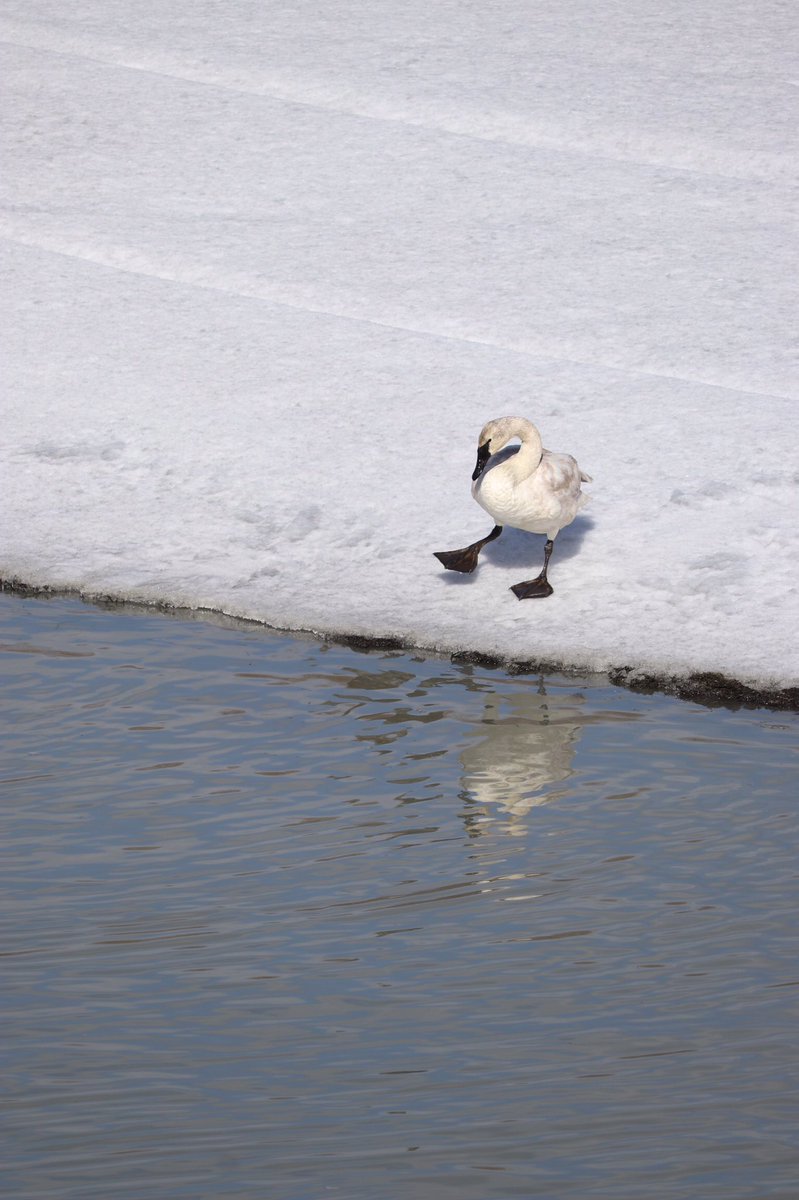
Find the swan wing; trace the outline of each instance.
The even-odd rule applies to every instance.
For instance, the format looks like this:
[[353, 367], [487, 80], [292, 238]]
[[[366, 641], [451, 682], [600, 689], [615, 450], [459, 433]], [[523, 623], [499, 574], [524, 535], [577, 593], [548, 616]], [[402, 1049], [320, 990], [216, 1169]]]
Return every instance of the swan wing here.
[[552, 495], [562, 498], [579, 494], [581, 481], [589, 481], [587, 477], [583, 475], [576, 461], [571, 455], [551, 452], [545, 450], [537, 472], [541, 477], [541, 481]]

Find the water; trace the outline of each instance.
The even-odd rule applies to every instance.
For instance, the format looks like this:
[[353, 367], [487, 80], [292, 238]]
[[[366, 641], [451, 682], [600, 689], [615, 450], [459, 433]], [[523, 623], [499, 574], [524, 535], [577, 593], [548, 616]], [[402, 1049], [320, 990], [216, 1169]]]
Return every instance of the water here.
[[267, 633], [4, 595], [0, 600], [2, 761], [0, 793], [4, 1174], [3, 1194], [14, 1198], [193, 1198], [501, 1200], [505, 1197], [748, 1200], [795, 1196], [799, 1187], [797, 1116], [797, 718], [763, 711], [724, 711], [563, 677], [526, 678], [404, 653], [363, 653]]

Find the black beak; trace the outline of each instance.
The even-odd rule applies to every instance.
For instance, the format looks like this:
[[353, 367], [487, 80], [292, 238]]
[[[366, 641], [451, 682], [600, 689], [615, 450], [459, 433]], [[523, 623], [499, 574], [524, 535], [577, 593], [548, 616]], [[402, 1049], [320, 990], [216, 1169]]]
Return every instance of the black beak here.
[[477, 480], [483, 472], [487, 464], [490, 457], [489, 444], [491, 444], [487, 441], [478, 448], [477, 460], [475, 468], [472, 475], [472, 481]]

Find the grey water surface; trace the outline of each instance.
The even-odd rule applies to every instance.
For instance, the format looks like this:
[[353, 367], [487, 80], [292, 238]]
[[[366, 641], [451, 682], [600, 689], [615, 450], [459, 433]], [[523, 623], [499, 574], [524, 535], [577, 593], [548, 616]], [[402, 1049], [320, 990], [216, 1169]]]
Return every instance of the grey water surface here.
[[595, 679], [519, 676], [405, 652], [358, 652], [314, 641], [142, 612], [107, 611], [72, 601], [0, 596], [0, 847], [0, 997], [3, 1196], [18, 1198], [192, 1198], [500, 1200], [505, 1197], [755, 1200], [799, 1195], [797, 889], [797, 717], [769, 712], [714, 710], [670, 698], [637, 696]]

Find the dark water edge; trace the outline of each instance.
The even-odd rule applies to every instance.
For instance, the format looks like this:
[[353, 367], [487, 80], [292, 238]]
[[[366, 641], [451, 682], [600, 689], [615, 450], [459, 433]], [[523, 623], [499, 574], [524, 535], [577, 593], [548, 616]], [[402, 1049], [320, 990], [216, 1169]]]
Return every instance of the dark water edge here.
[[[158, 612], [184, 619], [204, 619], [239, 628], [257, 627], [275, 633], [289, 632], [294, 636], [308, 636], [356, 650], [400, 650], [410, 652], [417, 650], [428, 655], [487, 668], [503, 670], [513, 675], [544, 675], [553, 673], [600, 678], [597, 673], [575, 665], [547, 659], [520, 659], [469, 652], [456, 653], [447, 656], [432, 648], [398, 639], [347, 633], [321, 633], [311, 630], [283, 630], [267, 623], [229, 616], [211, 609], [182, 607], [163, 602], [151, 603], [135, 601], [128, 598], [31, 584], [16, 577], [0, 579], [0, 591], [24, 597], [52, 597], [75, 598], [98, 607]], [[786, 712], [799, 712], [799, 686], [779, 689], [754, 687], [718, 672], [701, 672], [684, 675], [658, 674], [625, 664], [611, 669], [604, 677], [612, 684], [643, 695], [661, 694], [711, 707], [762, 709]]]

